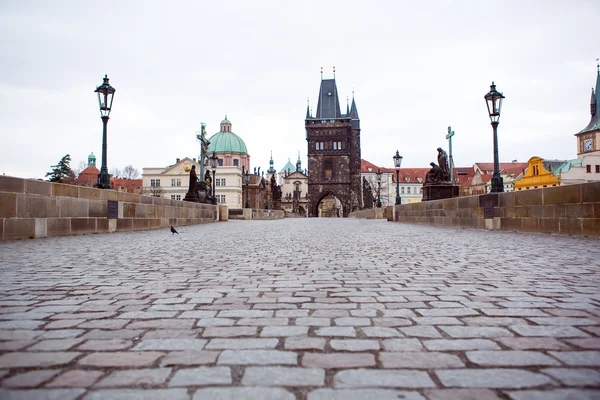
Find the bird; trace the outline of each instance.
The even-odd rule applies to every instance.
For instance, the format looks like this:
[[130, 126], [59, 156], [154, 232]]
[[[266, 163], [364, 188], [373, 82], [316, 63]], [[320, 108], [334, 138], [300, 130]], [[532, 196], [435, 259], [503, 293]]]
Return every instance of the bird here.
[[174, 234], [179, 234], [176, 229], [172, 226], [171, 225], [170, 229], [173, 235]]

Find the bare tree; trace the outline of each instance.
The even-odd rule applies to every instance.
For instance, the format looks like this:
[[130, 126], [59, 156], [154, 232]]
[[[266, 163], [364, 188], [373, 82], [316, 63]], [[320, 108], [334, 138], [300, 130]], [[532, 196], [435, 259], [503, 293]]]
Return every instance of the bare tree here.
[[147, 194], [151, 196], [152, 197], [162, 197], [163, 191], [161, 187], [159, 186], [151, 186], [147, 188], [146, 188], [143, 190], [144, 194]]
[[130, 164], [124, 168], [122, 172], [123, 178], [128, 179], [139, 179], [139, 171]]
[[388, 206], [388, 195], [389, 189], [387, 179], [383, 174], [382, 179], [380, 185], [378, 184], [375, 176], [368, 175], [366, 178], [369, 183], [373, 189], [373, 204], [376, 205], [378, 196], [378, 190], [381, 198], [382, 207]]
[[123, 175], [121, 170], [117, 168], [113, 168], [110, 172], [110, 176], [111, 174], [113, 178], [122, 178]]
[[76, 177], [78, 177], [81, 172], [87, 168], [87, 164], [85, 161], [81, 160], [78, 165], [73, 171], [74, 172]]

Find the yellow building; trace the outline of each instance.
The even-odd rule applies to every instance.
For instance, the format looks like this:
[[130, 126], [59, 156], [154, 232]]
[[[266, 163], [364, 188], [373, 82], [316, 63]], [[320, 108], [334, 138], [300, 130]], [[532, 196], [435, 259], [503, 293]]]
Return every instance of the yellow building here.
[[521, 179], [514, 182], [515, 190], [514, 191], [554, 186], [560, 186], [560, 176], [559, 167], [565, 163], [565, 160], [545, 160], [542, 158], [535, 156], [529, 159], [527, 168]]

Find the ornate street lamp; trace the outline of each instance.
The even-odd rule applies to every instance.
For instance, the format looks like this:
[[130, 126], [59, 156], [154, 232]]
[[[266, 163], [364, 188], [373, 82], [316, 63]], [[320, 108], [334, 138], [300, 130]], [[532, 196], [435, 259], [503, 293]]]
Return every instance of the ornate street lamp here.
[[219, 158], [217, 157], [215, 152], [213, 150], [212, 156], [208, 157], [209, 158], [212, 171], [212, 191], [211, 204], [216, 205], [217, 203], [215, 191], [216, 191], [216, 181], [215, 176]]
[[395, 203], [396, 205], [400, 205], [401, 203], [401, 199], [399, 193], [399, 171], [402, 163], [403, 157], [400, 155], [398, 149], [396, 153], [393, 157], [396, 170], [396, 184], [396, 199]]
[[115, 90], [109, 83], [109, 79], [106, 74], [103, 80], [103, 84], [97, 87], [95, 91], [98, 95], [98, 99], [101, 116], [103, 123], [102, 161], [100, 173], [98, 176], [97, 187], [103, 189], [110, 189], [110, 175], [108, 174], [107, 161], [107, 125], [112, 106]]
[[246, 192], [246, 199], [244, 208], [250, 208], [249, 201], [249, 188], [250, 176], [249, 171], [246, 171], [245, 174]]
[[484, 96], [487, 104], [488, 111], [493, 129], [494, 162], [494, 169], [493, 176], [491, 180], [491, 192], [504, 192], [503, 179], [500, 175], [498, 148], [497, 129], [499, 122], [500, 114], [503, 100], [506, 96], [496, 90], [496, 86], [493, 81], [489, 92]]
[[376, 206], [377, 208], [381, 208], [382, 206], [380, 195], [381, 183], [381, 178], [382, 174], [380, 170], [380, 168], [378, 168], [376, 175], [376, 180], [378, 185], [377, 202]]

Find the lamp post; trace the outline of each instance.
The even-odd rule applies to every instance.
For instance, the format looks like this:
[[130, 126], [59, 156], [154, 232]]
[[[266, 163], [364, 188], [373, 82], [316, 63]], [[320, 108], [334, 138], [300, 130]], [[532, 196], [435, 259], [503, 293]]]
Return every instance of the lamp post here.
[[493, 129], [494, 162], [494, 169], [493, 176], [491, 180], [491, 192], [504, 192], [503, 180], [500, 174], [498, 151], [497, 129], [499, 122], [500, 114], [503, 100], [506, 96], [496, 90], [496, 85], [492, 82], [489, 92], [484, 96], [487, 106], [489, 115]]
[[209, 158], [212, 171], [212, 189], [211, 204], [216, 205], [217, 203], [215, 191], [216, 189], [216, 181], [215, 176], [219, 158], [217, 157], [215, 152], [213, 151], [211, 158], [210, 156]]
[[102, 163], [100, 173], [98, 176], [97, 187], [103, 189], [110, 189], [110, 175], [108, 174], [107, 161], [107, 125], [112, 106], [115, 90], [109, 83], [109, 79], [106, 74], [103, 80], [103, 84], [97, 87], [95, 91], [97, 93], [103, 128], [102, 157]]
[[378, 185], [377, 202], [376, 206], [377, 208], [381, 208], [382, 206], [380, 194], [381, 184], [381, 176], [382, 174], [379, 167], [376, 174], [376, 180]]
[[246, 199], [244, 208], [250, 208], [249, 201], [249, 188], [250, 176], [249, 171], [246, 171], [245, 173], [246, 191]]
[[401, 199], [399, 193], [399, 172], [403, 158], [399, 153], [398, 149], [396, 153], [393, 157], [396, 170], [396, 199], [395, 203], [396, 205], [400, 205], [401, 203]]

